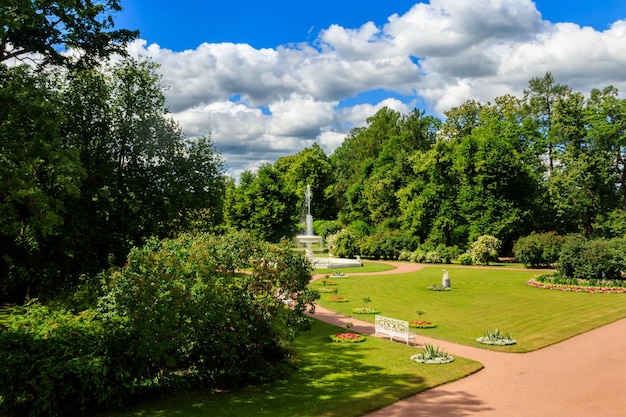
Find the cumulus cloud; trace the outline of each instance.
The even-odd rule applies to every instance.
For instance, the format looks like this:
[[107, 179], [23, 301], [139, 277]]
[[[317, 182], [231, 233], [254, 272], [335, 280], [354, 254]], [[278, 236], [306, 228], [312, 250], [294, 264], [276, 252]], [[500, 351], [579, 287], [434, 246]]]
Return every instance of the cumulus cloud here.
[[[204, 43], [192, 50], [176, 52], [139, 40], [130, 46], [131, 54], [150, 57], [160, 64], [164, 83], [170, 87], [167, 93], [168, 103], [176, 119], [190, 137], [211, 134], [232, 173], [257, 167], [264, 162], [273, 162], [277, 157], [295, 153], [317, 141], [329, 154], [339, 146], [351, 128], [364, 125], [366, 120], [384, 105], [406, 114], [415, 102], [428, 103], [428, 111], [439, 114], [470, 99], [488, 101], [502, 94], [520, 94], [531, 78], [552, 72], [558, 82], [584, 92], [611, 84], [626, 92], [626, 56], [622, 53], [626, 40], [626, 21], [616, 21], [603, 32], [572, 23], [544, 21], [532, 0], [430, 0], [430, 3], [416, 3], [406, 14], [389, 16], [386, 24], [379, 26], [367, 21], [355, 29], [335, 25], [322, 29], [316, 40], [256, 50], [248, 44], [223, 43], [215, 44]], [[375, 102], [344, 105], [346, 99], [376, 90], [393, 92], [408, 98], [404, 101], [381, 97]]]

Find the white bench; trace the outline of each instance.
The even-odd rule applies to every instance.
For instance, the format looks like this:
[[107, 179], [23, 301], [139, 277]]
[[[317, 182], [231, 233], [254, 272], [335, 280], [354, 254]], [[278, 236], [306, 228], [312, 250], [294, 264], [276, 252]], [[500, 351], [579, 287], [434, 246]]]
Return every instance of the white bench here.
[[414, 344], [416, 335], [410, 332], [410, 327], [408, 321], [400, 320], [383, 316], [377, 315], [375, 317], [375, 336], [379, 335], [388, 336], [392, 341], [394, 338], [404, 340], [409, 346], [411, 339]]

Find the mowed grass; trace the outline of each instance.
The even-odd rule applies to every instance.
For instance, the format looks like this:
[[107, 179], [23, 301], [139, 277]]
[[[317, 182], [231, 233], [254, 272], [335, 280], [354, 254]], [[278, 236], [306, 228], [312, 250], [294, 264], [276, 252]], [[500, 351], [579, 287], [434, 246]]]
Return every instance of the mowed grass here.
[[345, 330], [315, 320], [312, 330], [303, 333], [296, 341], [299, 365], [297, 370], [287, 379], [256, 387], [250, 387], [232, 392], [195, 392], [133, 408], [106, 414], [106, 417], [148, 416], [152, 417], [180, 415], [194, 417], [206, 416], [217, 417], [261, 416], [284, 417], [360, 416], [430, 388], [462, 378], [482, 368], [481, 364], [472, 360], [456, 357], [454, 362], [446, 365], [424, 365], [411, 361], [410, 356], [418, 352], [419, 348], [372, 337], [362, 343], [352, 344], [342, 344], [330, 342], [329, 335]]
[[[415, 329], [417, 334], [473, 346], [511, 352], [525, 352], [535, 350], [562, 341], [576, 335], [626, 317], [626, 294], [592, 294], [543, 290], [524, 285], [527, 280], [541, 273], [537, 271], [487, 268], [444, 266], [440, 265], [411, 273], [373, 276], [353, 276], [343, 280], [336, 280], [339, 295], [350, 300], [345, 303], [333, 303], [325, 300], [330, 294], [322, 294], [318, 304], [333, 310], [365, 321], [374, 322], [374, 315], [351, 314], [352, 308], [364, 306], [363, 297], [372, 298], [368, 306], [380, 310], [382, 315], [405, 320], [418, 320], [417, 309], [425, 311], [421, 319], [435, 322], [439, 327], [432, 329]], [[505, 347], [490, 347], [477, 343], [475, 339], [494, 327], [511, 334], [517, 341], [516, 345]], [[443, 292], [427, 290], [430, 285], [441, 285], [442, 268], [448, 269], [453, 291]], [[311, 283], [312, 289], [322, 286], [321, 280]]]
[[389, 264], [376, 262], [370, 262], [364, 261], [363, 266], [359, 267], [332, 268], [326, 269], [314, 269], [311, 274], [319, 274], [332, 275], [337, 272], [340, 272], [346, 274], [356, 273], [360, 273], [381, 272], [395, 269], [397, 268]]

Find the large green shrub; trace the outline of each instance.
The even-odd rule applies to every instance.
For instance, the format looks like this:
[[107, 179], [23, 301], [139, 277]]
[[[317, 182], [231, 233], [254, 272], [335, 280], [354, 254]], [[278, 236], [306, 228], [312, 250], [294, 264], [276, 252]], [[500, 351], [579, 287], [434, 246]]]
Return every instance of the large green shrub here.
[[0, 385], [1, 409], [12, 416], [64, 416], [83, 415], [89, 410], [121, 404], [132, 390], [132, 376], [126, 368], [126, 363], [115, 356], [119, 351], [114, 328], [106, 325], [98, 313], [91, 310], [75, 314], [62, 310], [52, 310], [36, 302], [32, 302], [12, 315], [10, 327], [0, 333]]
[[531, 267], [535, 268], [542, 267], [549, 267], [558, 261], [565, 238], [556, 234], [555, 232], [550, 232], [546, 233], [533, 233], [528, 236], [519, 238], [516, 243], [514, 249], [515, 256], [527, 267]]
[[617, 238], [609, 240], [605, 239], [587, 239], [581, 236], [570, 236], [566, 240], [562, 248], [558, 264], [558, 269], [560, 274], [568, 278], [589, 279], [600, 279], [604, 278], [611, 279], [621, 278], [621, 271], [626, 271], [626, 240], [622, 238]]
[[[12, 415], [82, 415], [87, 411], [121, 403], [128, 396], [160, 394], [191, 387], [212, 387], [225, 388], [267, 381], [284, 375], [289, 369], [289, 343], [309, 322], [303, 313], [318, 295], [306, 289], [310, 276], [310, 263], [287, 243], [273, 244], [258, 241], [243, 233], [234, 233], [221, 236], [202, 234], [181, 236], [175, 239], [149, 241], [144, 248], [134, 248], [128, 257], [126, 266], [110, 273], [103, 295], [99, 298], [97, 308], [75, 313], [60, 309], [55, 310], [36, 304], [28, 305], [8, 330], [0, 332], [0, 393], [3, 409]], [[285, 300], [290, 300], [291, 308], [286, 307]]]

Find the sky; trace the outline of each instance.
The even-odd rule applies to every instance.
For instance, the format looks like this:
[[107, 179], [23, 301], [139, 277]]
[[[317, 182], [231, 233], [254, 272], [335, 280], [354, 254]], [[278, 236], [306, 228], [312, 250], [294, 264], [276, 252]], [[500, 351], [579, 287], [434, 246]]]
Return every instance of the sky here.
[[405, 114], [416, 108], [444, 119], [444, 112], [469, 100], [487, 102], [505, 94], [521, 95], [529, 80], [551, 72], [556, 82], [586, 94], [592, 89], [613, 85], [619, 89], [621, 98], [626, 92], [626, 0], [461, 0], [391, 1], [349, 0], [294, 2], [272, 0], [216, 2], [196, 0], [120, 0], [124, 11], [114, 15], [116, 27], [140, 30], [140, 37], [128, 47], [133, 56], [149, 57], [160, 65], [169, 110], [190, 138], [210, 135], [226, 164], [227, 173], [236, 178], [244, 170], [252, 170], [317, 143], [330, 155], [354, 127], [366, 126], [366, 119], [385, 106]]

